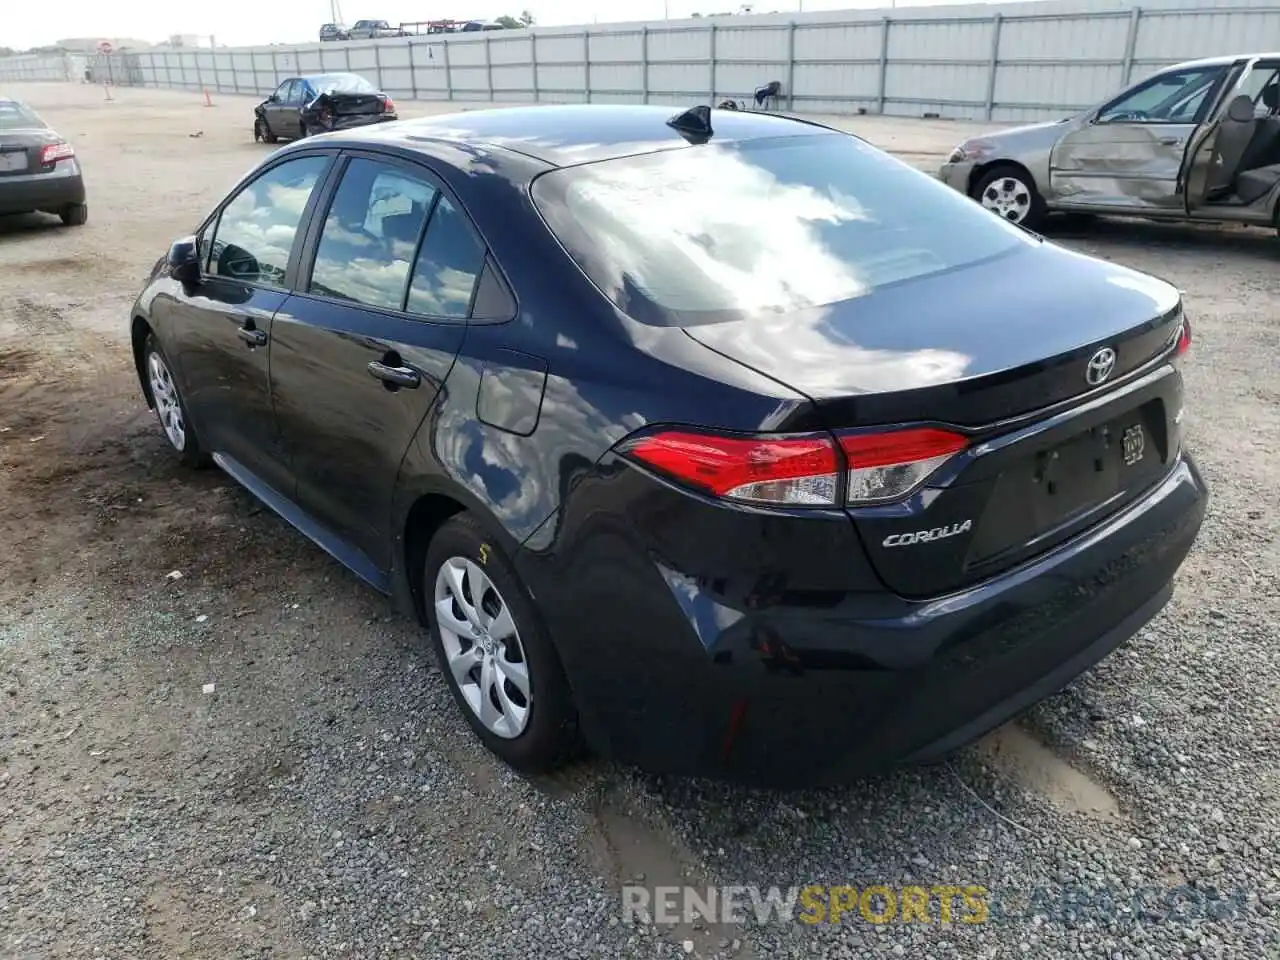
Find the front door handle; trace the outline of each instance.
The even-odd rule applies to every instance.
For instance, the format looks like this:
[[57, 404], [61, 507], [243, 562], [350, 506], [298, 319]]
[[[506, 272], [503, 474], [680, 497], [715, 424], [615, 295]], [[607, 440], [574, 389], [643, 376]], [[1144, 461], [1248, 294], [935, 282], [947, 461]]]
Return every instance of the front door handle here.
[[398, 387], [413, 389], [418, 387], [422, 381], [418, 372], [410, 368], [402, 366], [390, 366], [378, 361], [373, 361], [366, 366], [370, 375], [383, 382]]
[[267, 342], [268, 338], [265, 332], [249, 327], [240, 327], [237, 331], [237, 335], [251, 347], [264, 346]]
[[1161, 145], [1170, 146], [1181, 146], [1184, 142], [1182, 138], [1174, 137], [1163, 137], [1158, 141]]

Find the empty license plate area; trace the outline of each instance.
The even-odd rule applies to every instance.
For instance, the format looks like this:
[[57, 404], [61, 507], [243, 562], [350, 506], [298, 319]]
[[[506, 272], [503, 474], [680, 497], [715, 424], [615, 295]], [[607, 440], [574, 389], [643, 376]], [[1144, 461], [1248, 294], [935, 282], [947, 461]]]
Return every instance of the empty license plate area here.
[[1042, 448], [1010, 462], [1000, 473], [969, 550], [967, 565], [969, 569], [1008, 559], [1011, 553], [1046, 549], [1054, 539], [1064, 539], [1080, 526], [1099, 519], [1133, 499], [1165, 472], [1169, 449], [1164, 402], [1157, 397], [1077, 433], [1048, 448]]
[[26, 172], [28, 168], [28, 158], [26, 149], [22, 148], [0, 151], [0, 173]]

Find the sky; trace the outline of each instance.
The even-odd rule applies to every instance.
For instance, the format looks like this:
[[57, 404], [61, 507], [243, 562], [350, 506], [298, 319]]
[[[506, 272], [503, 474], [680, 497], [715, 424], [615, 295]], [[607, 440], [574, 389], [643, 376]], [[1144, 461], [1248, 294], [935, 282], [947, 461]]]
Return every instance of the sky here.
[[[218, 44], [237, 45], [314, 41], [320, 25], [329, 20], [329, 0], [219, 0], [215, 3], [176, 3], [166, 0], [58, 0], [55, 17], [41, 4], [9, 0], [0, 28], [0, 46], [24, 49], [72, 37], [134, 38], [159, 43], [174, 34], [214, 35]], [[694, 13], [735, 12], [743, 0], [443, 0], [339, 0], [342, 17], [349, 24], [360, 18], [377, 17], [394, 23], [435, 19], [492, 19], [504, 14], [516, 16], [528, 8], [537, 24], [548, 26], [686, 17]], [[757, 13], [828, 10], [890, 6], [889, 0], [756, 0], [754, 6]]]

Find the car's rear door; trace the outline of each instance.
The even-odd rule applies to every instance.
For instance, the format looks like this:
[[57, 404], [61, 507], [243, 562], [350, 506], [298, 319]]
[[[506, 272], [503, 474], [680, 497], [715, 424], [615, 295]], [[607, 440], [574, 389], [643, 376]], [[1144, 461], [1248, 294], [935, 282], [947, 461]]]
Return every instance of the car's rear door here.
[[286, 299], [299, 256], [302, 230], [335, 154], [311, 150], [275, 162], [233, 193], [198, 236], [202, 258], [200, 282], [185, 288], [175, 281], [170, 292], [153, 300], [152, 314], [163, 346], [177, 365], [188, 409], [209, 451], [228, 457], [272, 489], [286, 494], [292, 491], [292, 472], [278, 433], [270, 395], [269, 373], [273, 317]]
[[1052, 149], [1050, 164], [1050, 190], [1059, 206], [1093, 209], [1185, 211], [1185, 198], [1181, 188], [1183, 163], [1190, 141], [1212, 103], [1228, 69], [1227, 64], [1170, 70], [1147, 79], [1100, 108], [1087, 124], [1064, 135]]
[[463, 342], [472, 293], [486, 253], [455, 203], [426, 168], [375, 153], [352, 153], [345, 156], [341, 176], [309, 233], [298, 287], [277, 316], [274, 330], [271, 381], [275, 410], [296, 471], [298, 504], [363, 555], [374, 569], [387, 570], [390, 556], [389, 524], [395, 481], [405, 452], [429, 412]]

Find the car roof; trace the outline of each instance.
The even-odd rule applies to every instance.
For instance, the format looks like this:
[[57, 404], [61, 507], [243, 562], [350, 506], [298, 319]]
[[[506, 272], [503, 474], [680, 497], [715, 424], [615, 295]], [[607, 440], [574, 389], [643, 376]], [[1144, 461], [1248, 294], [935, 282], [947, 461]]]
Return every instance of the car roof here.
[[[382, 124], [350, 131], [344, 139], [392, 141], [406, 148], [429, 151], [429, 142], [463, 142], [474, 148], [483, 145], [513, 151], [557, 167], [568, 166], [663, 150], [690, 147], [692, 143], [667, 122], [682, 112], [677, 106], [591, 105], [584, 104], [485, 109]], [[716, 110], [711, 112], [712, 143], [738, 142], [767, 138], [839, 133], [832, 128], [812, 121], [749, 111]]]
[[1241, 53], [1205, 58], [1182, 62], [1168, 66], [1161, 71], [1199, 67], [1226, 66], [1241, 60], [1248, 60], [1258, 58], [1280, 60], [1280, 52], [1261, 52], [1259, 53]]
[[332, 71], [313, 73], [298, 76], [291, 78], [305, 81], [311, 81], [326, 77], [349, 76], [359, 77], [360, 75], [349, 71], [340, 70], [336, 71]]

